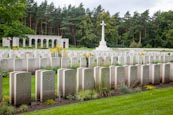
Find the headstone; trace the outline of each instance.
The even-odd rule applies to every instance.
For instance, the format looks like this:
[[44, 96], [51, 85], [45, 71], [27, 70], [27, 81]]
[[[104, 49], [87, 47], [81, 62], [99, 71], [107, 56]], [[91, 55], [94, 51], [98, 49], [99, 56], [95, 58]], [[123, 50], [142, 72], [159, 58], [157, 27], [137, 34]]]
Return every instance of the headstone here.
[[126, 73], [127, 84], [129, 87], [134, 85], [138, 82], [137, 77], [137, 66], [127, 66], [126, 68], [125, 75]]
[[102, 88], [100, 89], [105, 88], [110, 89], [111, 84], [110, 83], [110, 75], [109, 71], [110, 73], [109, 68], [105, 67], [101, 67], [99, 70], [99, 88]]
[[111, 59], [111, 65], [116, 65], [117, 61], [118, 61], [118, 57], [112, 56]]
[[63, 68], [60, 68], [59, 70], [58, 68], [58, 73], [57, 78], [58, 76], [57, 80], [58, 82], [57, 85], [57, 89], [59, 90], [57, 90], [59, 98], [60, 97], [63, 95], [61, 94], [63, 91], [63, 71], [67, 69]]
[[100, 74], [99, 71], [101, 67], [102, 66], [98, 66], [94, 67], [94, 76], [96, 88], [99, 88], [100, 82], [99, 83], [99, 78]]
[[14, 59], [12, 58], [8, 58], [6, 59], [1, 59], [1, 62], [0, 67], [1, 71], [9, 72], [14, 71]]
[[72, 57], [71, 60], [71, 67], [78, 67], [79, 65], [79, 58], [77, 57]]
[[17, 105], [27, 104], [31, 104], [31, 73], [27, 72], [12, 72], [10, 75], [10, 96], [11, 104], [14, 105], [19, 106]]
[[111, 88], [115, 88], [115, 73], [116, 75], [115, 71], [115, 67], [116, 66], [112, 65], [110, 67], [109, 65], [110, 73], [110, 80]]
[[97, 66], [102, 66], [103, 64], [103, 58], [101, 57], [97, 57]]
[[69, 57], [61, 57], [61, 68], [69, 68], [71, 63], [71, 61]]
[[35, 73], [35, 84], [36, 82], [35, 87], [35, 97], [36, 101], [40, 101], [40, 93], [41, 85], [40, 81], [41, 83], [40, 79], [42, 70], [36, 70]]
[[87, 59], [85, 57], [81, 57], [80, 60], [80, 67], [86, 67], [87, 65]]
[[149, 56], [144, 56], [144, 63], [142, 64], [149, 64]]
[[150, 69], [149, 73], [150, 75], [149, 74], [149, 79], [152, 84], [159, 84], [160, 82], [160, 64], [151, 64], [149, 68]]
[[162, 83], [166, 83], [170, 82], [170, 72], [171, 74], [170, 64], [166, 63], [168, 64], [161, 64], [160, 73], [161, 71], [161, 77]]
[[91, 57], [89, 57], [88, 62], [89, 65], [88, 66], [89, 68], [93, 68], [94, 67], [95, 59], [93, 56]]
[[62, 81], [62, 83], [58, 85], [63, 85], [58, 87], [63, 89], [61, 90], [62, 89], [58, 90], [61, 91], [59, 93], [64, 97], [71, 95], [75, 95], [76, 91], [76, 70], [70, 69], [67, 69], [63, 70], [63, 76], [58, 76], [61, 77], [62, 77], [62, 79], [60, 78]]
[[170, 80], [173, 81], [173, 63], [170, 63]]
[[0, 101], [1, 103], [2, 95], [2, 76], [0, 74]]
[[60, 67], [60, 57], [52, 57], [51, 62], [51, 66], [54, 67]]
[[111, 63], [111, 57], [107, 56], [105, 56], [104, 59], [104, 65], [109, 66]]
[[152, 64], [154, 61], [154, 57], [153, 56], [149, 56], [149, 62]]
[[[28, 58], [27, 61], [27, 71], [30, 72], [35, 72], [36, 69], [39, 69], [35, 66], [37, 65], [36, 62], [39, 62], [35, 59], [37, 58]], [[39, 59], [39, 58], [38, 57], [38, 59]]]
[[165, 60], [166, 64], [168, 62], [170, 62], [170, 56], [165, 56]]
[[164, 56], [160, 56], [160, 59], [161, 63], [165, 63], [165, 59]]
[[138, 68], [138, 79], [140, 80], [140, 84], [143, 85], [149, 84], [149, 65], [139, 65]]
[[[51, 70], [40, 70], [42, 71], [38, 71], [38, 73], [36, 77], [36, 86], [37, 86], [39, 87], [35, 89], [38, 89], [36, 93], [37, 95], [37, 92], [39, 96], [36, 96], [38, 101], [39, 99], [42, 103], [43, 102], [49, 99], [55, 99], [55, 72]], [[38, 82], [38, 86], [37, 84]]]
[[120, 86], [125, 85], [125, 67], [123, 66], [115, 66], [115, 79], [114, 77], [115, 85], [114, 83], [115, 87], [116, 88]]
[[14, 71], [22, 71], [23, 69], [23, 60], [21, 59], [15, 59], [14, 64]]
[[125, 60], [125, 56], [118, 56], [118, 63], [122, 65], [124, 65], [126, 63]]
[[78, 88], [76, 90], [77, 92], [81, 90], [82, 90], [82, 71], [84, 67], [81, 67], [77, 68], [77, 76], [76, 81], [77, 79], [77, 83], [76, 86], [77, 84], [76, 88]]
[[137, 55], [137, 63], [139, 64], [143, 64], [144, 62], [144, 57], [139, 55], [138, 57]]
[[95, 84], [94, 75], [94, 70], [93, 69], [85, 68], [84, 68], [82, 72], [83, 75], [81, 76], [83, 77], [82, 84], [82, 89], [85, 90], [89, 89], [92, 90], [95, 88]]
[[23, 58], [22, 61], [22, 71], [27, 71], [27, 58]]
[[126, 59], [127, 65], [131, 65], [132, 64], [131, 60], [131, 56], [126, 56]]
[[50, 66], [50, 58], [40, 58], [40, 65], [39, 63], [40, 67], [38, 68], [45, 68]]

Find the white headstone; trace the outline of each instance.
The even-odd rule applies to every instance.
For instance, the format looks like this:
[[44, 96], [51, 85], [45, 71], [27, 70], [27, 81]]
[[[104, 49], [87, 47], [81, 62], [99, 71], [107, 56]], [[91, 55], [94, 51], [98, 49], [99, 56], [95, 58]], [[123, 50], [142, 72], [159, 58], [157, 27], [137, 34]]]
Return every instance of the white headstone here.
[[94, 74], [94, 73], [93, 69], [85, 68], [83, 68], [82, 73], [82, 88], [83, 90], [87, 90], [90, 89], [91, 90], [95, 88]]
[[138, 79], [140, 80], [140, 84], [143, 85], [149, 84], [149, 65], [139, 65], [138, 68]]
[[99, 89], [102, 88], [100, 89], [105, 88], [110, 89], [111, 84], [110, 83], [110, 75], [109, 71], [110, 73], [109, 68], [105, 67], [101, 67], [99, 70]]
[[55, 99], [55, 72], [50, 70], [44, 70], [46, 71], [41, 71], [40, 76], [40, 101], [43, 102], [49, 99]]
[[161, 77], [162, 83], [166, 83], [170, 82], [170, 75], [171, 71], [170, 64], [168, 63], [166, 64], [161, 64], [161, 69], [160, 67], [161, 71], [160, 69], [161, 75]]
[[60, 67], [60, 61], [61, 61], [60, 57], [52, 57], [51, 60], [51, 66], [54, 67]]
[[71, 61], [69, 57], [61, 57], [61, 68], [69, 68], [71, 63]]
[[134, 84], [138, 82], [137, 75], [137, 66], [130, 66], [132, 65], [126, 67], [126, 73], [125, 71], [127, 82], [127, 84], [129, 87], [134, 85]]
[[27, 104], [31, 104], [31, 73], [25, 72], [15, 72], [9, 75], [13, 75], [11, 76], [10, 77], [10, 92], [11, 92], [10, 94], [11, 104], [18, 106], [18, 105]]
[[120, 86], [125, 85], [125, 76], [126, 78], [125, 71], [125, 67], [123, 66], [115, 66], [115, 79], [114, 77], [115, 84], [115, 88], [119, 87]]
[[76, 91], [76, 70], [71, 70], [73, 69], [69, 70], [65, 70], [63, 73], [63, 96], [75, 95]]
[[149, 68], [150, 68], [149, 74], [150, 74], [149, 78], [151, 83], [154, 84], [159, 84], [160, 82], [160, 64], [151, 64]]

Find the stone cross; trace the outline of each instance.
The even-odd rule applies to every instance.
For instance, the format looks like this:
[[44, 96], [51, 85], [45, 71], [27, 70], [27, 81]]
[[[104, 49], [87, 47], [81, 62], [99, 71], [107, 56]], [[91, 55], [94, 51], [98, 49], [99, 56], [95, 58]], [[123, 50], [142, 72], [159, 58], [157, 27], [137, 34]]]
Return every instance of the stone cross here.
[[103, 20], [101, 24], [100, 24], [102, 27], [102, 40], [100, 41], [105, 41], [104, 33], [105, 29], [104, 31], [106, 25]]

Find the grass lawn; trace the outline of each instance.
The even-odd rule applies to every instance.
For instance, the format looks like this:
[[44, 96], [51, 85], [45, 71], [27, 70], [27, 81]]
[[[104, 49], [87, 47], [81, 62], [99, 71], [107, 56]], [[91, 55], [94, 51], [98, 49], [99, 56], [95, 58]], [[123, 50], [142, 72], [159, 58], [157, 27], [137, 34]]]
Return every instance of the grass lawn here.
[[92, 48], [82, 47], [79, 48], [75, 47], [70, 47], [66, 50], [94, 50], [96, 48]]
[[171, 87], [169, 88], [157, 89], [155, 90], [139, 93], [113, 97], [89, 101], [73, 104], [56, 107], [51, 108], [22, 114], [23, 115], [173, 115], [173, 88]]

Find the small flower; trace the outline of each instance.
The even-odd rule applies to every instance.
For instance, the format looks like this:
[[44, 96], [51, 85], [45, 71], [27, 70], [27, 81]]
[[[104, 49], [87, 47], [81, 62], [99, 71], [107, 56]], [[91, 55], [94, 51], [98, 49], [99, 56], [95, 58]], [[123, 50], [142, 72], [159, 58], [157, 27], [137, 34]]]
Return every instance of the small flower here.
[[145, 85], [144, 88], [148, 90], [152, 90], [157, 88], [156, 87], [151, 85]]
[[143, 56], [145, 55], [145, 52], [141, 52], [140, 55]]

